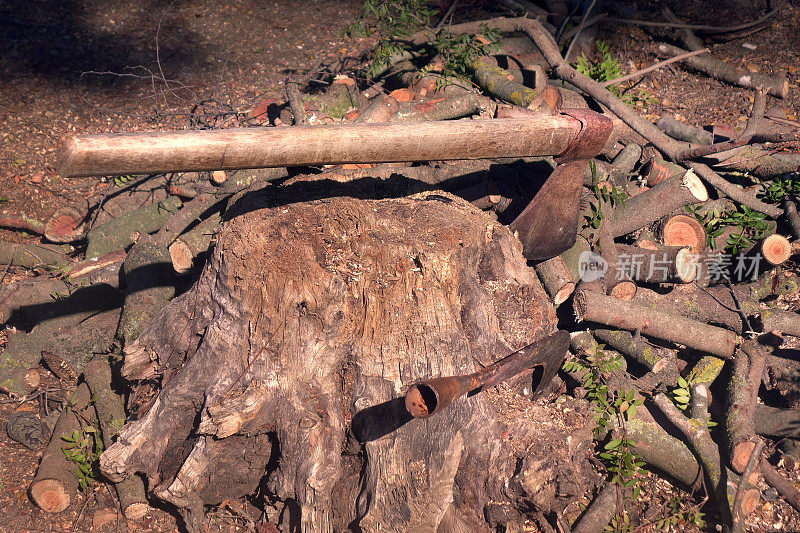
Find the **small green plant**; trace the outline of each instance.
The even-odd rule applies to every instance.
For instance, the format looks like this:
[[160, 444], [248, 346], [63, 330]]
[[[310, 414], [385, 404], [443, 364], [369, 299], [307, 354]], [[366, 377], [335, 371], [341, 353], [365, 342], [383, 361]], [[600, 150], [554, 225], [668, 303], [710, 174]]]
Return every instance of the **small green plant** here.
[[[589, 204], [590, 214], [585, 215], [587, 225], [593, 229], [598, 229], [602, 222], [603, 216], [602, 205], [605, 203], [613, 207], [620, 205], [624, 206], [628, 195], [613, 185], [609, 188], [595, 184], [594, 189], [595, 197], [600, 201]], [[596, 184], [597, 178], [597, 172], [596, 165], [592, 161], [590, 168], [592, 175], [592, 182]]]
[[409, 39], [413, 34], [421, 29], [429, 26], [433, 15], [438, 11], [431, 8], [427, 0], [365, 0], [361, 8], [361, 15], [344, 32], [349, 37], [364, 37], [377, 36], [378, 40], [373, 52], [372, 61], [368, 70], [369, 76], [374, 76], [388, 65], [390, 57], [395, 54], [401, 53], [409, 49]]
[[618, 353], [603, 350], [603, 345], [595, 343], [591, 348], [583, 353], [581, 358], [566, 361], [563, 366], [565, 372], [575, 372], [583, 375], [583, 385], [587, 392], [586, 398], [592, 404], [594, 411], [593, 417], [595, 424], [594, 433], [595, 439], [601, 439], [613, 426], [621, 429], [621, 435], [605, 443], [598, 455], [604, 462], [612, 477], [611, 481], [627, 487], [633, 487], [634, 497], [638, 497], [640, 489], [638, 474], [645, 465], [632, 450], [632, 444], [627, 437], [625, 427], [628, 420], [635, 416], [637, 410], [643, 403], [643, 398], [636, 398], [635, 390], [613, 389], [608, 386], [609, 379], [613, 374], [624, 371], [624, 361]]
[[471, 65], [477, 58], [488, 55], [497, 50], [501, 35], [495, 30], [483, 27], [478, 37], [464, 34], [454, 35], [444, 31], [437, 32], [434, 46], [439, 56], [443, 59], [442, 80], [439, 85], [445, 85], [453, 78], [460, 80], [471, 78]]
[[[679, 377], [677, 381], [677, 386], [670, 391], [668, 395], [677, 408], [686, 416], [690, 416], [691, 388], [695, 381], [695, 373], [690, 373], [687, 378]], [[716, 427], [717, 423], [709, 418], [706, 425], [710, 428]]]
[[721, 226], [721, 221], [724, 215], [721, 209], [715, 208], [710, 210], [705, 213], [701, 213], [695, 206], [687, 206], [687, 211], [699, 221], [703, 226], [706, 232], [707, 240], [707, 245], [712, 251], [717, 249], [716, 239], [724, 232], [724, 227]]
[[689, 208], [689, 212], [703, 224], [707, 235], [707, 244], [711, 250], [716, 251], [718, 247], [717, 240], [729, 227], [736, 227], [739, 231], [734, 231], [727, 237], [724, 248], [725, 252], [735, 255], [742, 250], [769, 235], [773, 229], [765, 214], [741, 205], [737, 211], [730, 213], [726, 213], [713, 209], [703, 214], [693, 208]]
[[591, 212], [585, 216], [586, 221], [587, 225], [593, 229], [599, 229], [602, 222], [603, 216], [602, 207], [598, 204], [592, 203], [588, 206]]
[[[608, 44], [601, 40], [597, 40], [595, 45], [600, 57], [598, 61], [592, 61], [583, 53], [579, 58], [575, 67], [578, 71], [599, 82], [605, 82], [620, 77], [622, 73], [619, 60], [610, 53], [610, 48]], [[612, 93], [619, 90], [612, 86]]]
[[735, 255], [741, 250], [762, 239], [769, 235], [771, 227], [765, 214], [741, 205], [738, 211], [728, 214], [721, 218], [720, 224], [727, 226], [737, 226], [738, 232], [731, 233], [726, 242], [726, 250], [730, 250], [730, 253]]
[[700, 505], [693, 505], [687, 508], [685, 501], [681, 496], [672, 496], [666, 503], [666, 508], [665, 517], [656, 521], [654, 525], [657, 529], [666, 531], [676, 527], [692, 525], [700, 529], [706, 528], [705, 514], [699, 510]]
[[772, 203], [779, 203], [783, 201], [788, 197], [795, 196], [800, 196], [800, 172], [792, 172], [770, 182], [763, 193], [764, 201]]
[[127, 185], [132, 181], [136, 179], [136, 176], [132, 175], [124, 175], [122, 176], [118, 176], [114, 177], [114, 186], [119, 188], [123, 187]]
[[670, 397], [674, 404], [684, 413], [688, 413], [691, 395], [689, 382], [682, 377], [678, 377], [677, 386], [670, 392]]
[[633, 531], [633, 526], [630, 522], [629, 514], [623, 510], [613, 516], [609, 524], [605, 526], [604, 531], [619, 533], [627, 533]]
[[68, 403], [66, 409], [76, 416], [80, 426], [69, 435], [62, 435], [61, 439], [66, 443], [62, 448], [65, 457], [76, 466], [74, 473], [78, 480], [79, 489], [83, 490], [100, 477], [99, 464], [99, 458], [103, 450], [103, 444], [98, 429], [89, 423], [83, 410], [76, 409], [74, 404]]
[[50, 296], [54, 301], [59, 302], [66, 300], [68, 296], [61, 293], [57, 291], [50, 292]]
[[[377, 76], [390, 64], [392, 56], [412, 50], [411, 38], [416, 32], [430, 27], [431, 20], [437, 11], [427, 0], [366, 0], [362, 5], [361, 16], [344, 31], [348, 37], [363, 37], [376, 36], [377, 41], [367, 73], [371, 77]], [[439, 86], [446, 85], [451, 78], [462, 79], [469, 79], [472, 62], [478, 57], [492, 53], [501, 36], [497, 31], [484, 28], [479, 36], [461, 35], [453, 35], [442, 29], [437, 31], [432, 46], [435, 53], [441, 57], [444, 63]]]
[[[595, 61], [591, 60], [584, 54], [581, 55], [575, 65], [576, 70], [601, 83], [613, 80], [622, 76], [622, 70], [618, 59], [610, 53], [610, 46], [604, 41], [598, 40], [594, 43], [600, 58]], [[637, 91], [635, 94], [620, 88], [616, 85], [612, 85], [607, 88], [614, 94], [629, 105], [652, 103], [656, 101], [649, 92], [642, 90]]]
[[[607, 187], [602, 187], [595, 185], [595, 196], [605, 202], [609, 203], [611, 207], [615, 207], [619, 205], [624, 207], [628, 196], [624, 191], [620, 190], [613, 184], [609, 190]], [[594, 163], [591, 163], [593, 176], [595, 172], [595, 168]]]

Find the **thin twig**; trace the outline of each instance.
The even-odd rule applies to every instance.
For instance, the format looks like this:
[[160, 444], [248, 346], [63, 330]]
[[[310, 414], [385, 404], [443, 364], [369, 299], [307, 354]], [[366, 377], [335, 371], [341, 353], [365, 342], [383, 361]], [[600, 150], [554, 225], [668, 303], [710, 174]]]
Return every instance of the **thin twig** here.
[[[583, 29], [589, 28], [598, 23], [607, 19], [609, 14], [603, 13], [593, 17], [586, 22]], [[561, 44], [562, 42], [573, 38], [578, 31], [578, 28], [573, 28], [556, 39]], [[569, 16], [565, 21], [565, 25], [567, 20], [569, 20]]]
[[441, 19], [438, 23], [434, 28], [436, 30], [440, 29], [444, 24], [448, 17], [454, 13], [455, 8], [459, 2], [459, 0], [453, 0], [448, 9], [444, 14]]
[[163, 80], [168, 91], [172, 92], [164, 74], [160, 58], [159, 45], [159, 37], [161, 25], [163, 18], [167, 11], [165, 8], [162, 12], [159, 18], [155, 39], [155, 43], [156, 61], [162, 80]]
[[754, 21], [734, 26], [723, 26], [671, 23], [644, 21], [632, 19], [616, 18], [612, 17], [607, 20], [624, 24], [628, 24], [651, 27], [682, 29], [699, 30], [709, 33], [727, 33], [739, 31], [751, 28], [759, 25], [778, 13], [778, 9], [773, 9], [762, 17]]
[[646, 74], [670, 64], [693, 56], [711, 51], [707, 48], [696, 51], [688, 52], [654, 64], [651, 66], [611, 80], [606, 81], [602, 84], [605, 88], [623, 82], [640, 77]]
[[582, 18], [581, 23], [578, 28], [577, 32], [573, 38], [564, 56], [565, 59], [569, 60], [570, 54], [580, 34], [584, 28], [589, 14], [595, 6], [596, 0], [592, 0], [592, 1]]
[[768, 117], [770, 116], [766, 117], [766, 118], [772, 121], [782, 124], [794, 127], [795, 128], [800, 128], [800, 122], [795, 121], [776, 117]]
[[11, 267], [11, 263], [13, 263], [13, 261], [6, 265], [6, 266], [3, 272], [2, 276], [0, 276], [0, 285], [2, 284], [6, 277]]

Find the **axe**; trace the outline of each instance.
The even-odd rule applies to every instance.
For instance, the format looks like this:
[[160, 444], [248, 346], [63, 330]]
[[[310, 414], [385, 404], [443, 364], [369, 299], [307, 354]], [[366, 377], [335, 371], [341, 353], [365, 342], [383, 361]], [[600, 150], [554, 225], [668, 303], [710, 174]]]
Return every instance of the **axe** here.
[[570, 335], [564, 331], [559, 331], [520, 349], [498, 361], [472, 374], [434, 378], [414, 384], [407, 392], [405, 398], [405, 406], [409, 413], [416, 418], [427, 418], [443, 410], [455, 400], [467, 393], [476, 393], [508, 380], [525, 370], [536, 367], [540, 371], [534, 375], [537, 379], [532, 396], [539, 396], [561, 366], [570, 343]]
[[555, 114], [536, 114], [519, 118], [403, 123], [241, 128], [217, 130], [107, 134], [74, 136], [60, 146], [57, 156], [57, 172], [64, 177], [279, 167], [350, 163], [401, 162], [542, 156], [557, 156], [559, 165], [530, 203], [510, 226], [522, 242], [525, 257], [534, 261], [552, 257], [571, 247], [575, 240], [579, 221], [579, 199], [584, 171], [590, 158], [600, 152], [611, 131], [611, 120], [595, 112], [581, 109], [565, 109]]

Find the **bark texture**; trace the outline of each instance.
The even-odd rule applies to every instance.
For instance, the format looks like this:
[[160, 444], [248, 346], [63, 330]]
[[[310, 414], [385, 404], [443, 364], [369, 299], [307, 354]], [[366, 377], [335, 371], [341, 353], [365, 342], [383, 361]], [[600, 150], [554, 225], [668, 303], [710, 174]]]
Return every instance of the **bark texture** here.
[[[520, 244], [508, 230], [456, 196], [423, 192], [403, 198], [358, 200], [347, 196], [368, 193], [372, 199], [383, 196], [362, 179], [347, 194], [329, 181], [289, 184], [287, 192], [252, 195], [239, 202], [240, 215], [224, 225], [210, 260], [194, 287], [167, 306], [126, 351], [124, 374], [132, 380], [161, 376], [164, 386], [153, 402], [119, 432], [119, 440], [102, 455], [101, 468], [112, 480], [142, 472], [155, 495], [184, 509], [190, 528], [202, 515], [202, 505], [254, 492], [259, 482], [273, 498], [286, 502], [293, 521], [305, 531], [328, 531], [352, 528], [368, 531], [435, 531], [439, 527], [461, 527], [471, 531], [486, 530], [494, 515], [509, 516], [533, 507], [544, 511], [581, 494], [593, 477], [584, 456], [591, 439], [590, 429], [578, 429], [565, 447], [566, 429], [553, 418], [551, 408], [529, 404], [514, 410], [499, 398], [513, 393], [506, 387], [464, 398], [428, 420], [411, 420], [402, 397], [411, 384], [426, 378], [471, 372], [553, 331], [556, 314], [523, 255]], [[530, 371], [519, 378], [523, 394], [537, 389]], [[489, 511], [501, 506], [510, 513]], [[297, 198], [328, 198], [297, 202]]]

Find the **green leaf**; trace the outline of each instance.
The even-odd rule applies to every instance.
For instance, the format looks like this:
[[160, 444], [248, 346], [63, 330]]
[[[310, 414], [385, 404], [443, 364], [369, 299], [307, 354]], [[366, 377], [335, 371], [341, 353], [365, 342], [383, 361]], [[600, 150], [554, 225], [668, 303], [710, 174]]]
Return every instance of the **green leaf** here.
[[613, 439], [607, 443], [604, 447], [607, 450], [609, 450], [617, 448], [622, 443], [622, 439]]

